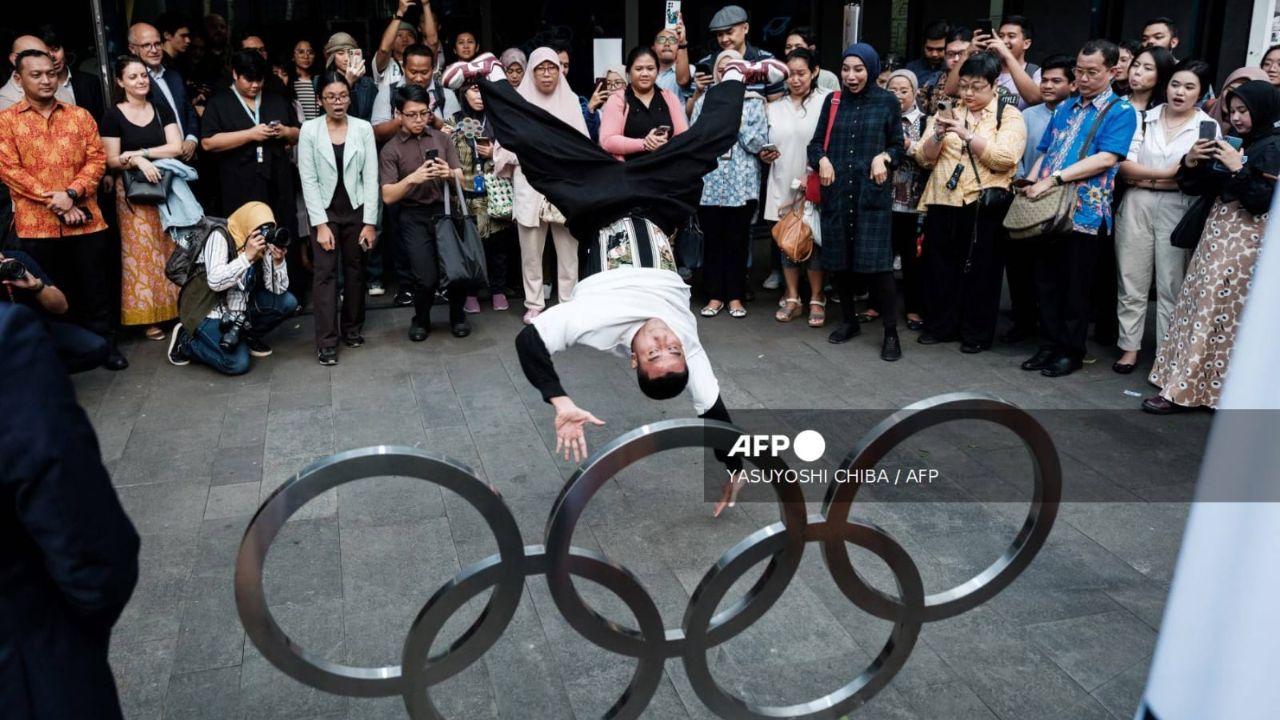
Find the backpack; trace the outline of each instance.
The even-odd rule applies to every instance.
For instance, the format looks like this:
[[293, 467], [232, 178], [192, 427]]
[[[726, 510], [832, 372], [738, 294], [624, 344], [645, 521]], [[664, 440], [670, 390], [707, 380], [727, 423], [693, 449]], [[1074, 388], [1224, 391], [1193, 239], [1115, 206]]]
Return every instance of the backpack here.
[[194, 273], [194, 269], [201, 261], [206, 242], [215, 230], [221, 229], [228, 242], [229, 257], [234, 257], [236, 253], [225, 219], [205, 217], [195, 225], [183, 229], [187, 232], [172, 234], [176, 248], [166, 263], [165, 274], [168, 279], [181, 288], [189, 282]]

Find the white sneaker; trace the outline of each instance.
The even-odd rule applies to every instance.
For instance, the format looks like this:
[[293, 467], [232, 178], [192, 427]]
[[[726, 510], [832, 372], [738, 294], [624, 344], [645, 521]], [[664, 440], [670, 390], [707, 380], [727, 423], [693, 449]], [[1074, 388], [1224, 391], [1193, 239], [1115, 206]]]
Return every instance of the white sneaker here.
[[781, 287], [782, 279], [780, 271], [775, 270], [763, 281], [762, 286], [764, 289], [771, 290], [776, 290]]
[[741, 81], [747, 84], [759, 83], [767, 85], [771, 85], [783, 82], [788, 76], [788, 67], [783, 63], [774, 59], [767, 59], [756, 62], [749, 62], [738, 60], [733, 60], [725, 64], [722, 73], [722, 79], [734, 79], [727, 74], [732, 70], [736, 70], [742, 77]]
[[442, 75], [442, 83], [448, 88], [455, 91], [459, 90], [463, 85], [478, 78], [490, 77], [492, 71], [495, 65], [501, 68], [501, 61], [491, 53], [485, 52], [469, 62], [457, 62], [449, 66]]

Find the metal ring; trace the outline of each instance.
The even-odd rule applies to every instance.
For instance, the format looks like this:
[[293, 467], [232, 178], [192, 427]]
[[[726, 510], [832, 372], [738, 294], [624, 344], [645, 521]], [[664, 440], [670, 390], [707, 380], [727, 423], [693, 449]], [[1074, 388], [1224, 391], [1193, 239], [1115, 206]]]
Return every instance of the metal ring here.
[[[740, 428], [718, 421], [676, 419], [645, 425], [611, 441], [566, 483], [554, 504], [546, 526], [547, 580], [553, 600], [569, 624], [588, 640], [612, 652], [631, 657], [665, 658], [682, 654], [685, 637], [681, 629], [667, 629], [661, 637], [648, 636], [597, 614], [579, 595], [571, 579], [568, 559], [574, 530], [589, 501], [605, 482], [634, 462], [659, 452], [686, 447], [704, 447], [728, 451], [743, 433]], [[717, 644], [726, 641], [766, 612], [782, 595], [798, 567], [804, 544], [805, 502], [801, 488], [793, 483], [770, 483], [778, 497], [786, 542], [770, 561], [770, 565], [744, 597], [749, 598], [721, 614], [709, 632]], [[752, 460], [758, 467], [782, 471], [787, 466], [779, 459]]]
[[[781, 524], [775, 524], [759, 531], [730, 550], [702, 580], [693, 595], [685, 617], [684, 628], [688, 639], [682, 657], [692, 688], [707, 707], [722, 718], [756, 718], [763, 720], [840, 717], [866, 702], [888, 683], [904, 665], [913, 648], [922, 625], [918, 618], [896, 620], [889, 640], [866, 669], [843, 687], [814, 700], [788, 706], [763, 706], [747, 702], [727, 692], [716, 682], [707, 662], [706, 653], [712, 644], [707, 641], [707, 629], [713, 613], [726, 593], [748, 570], [763, 559], [784, 551], [786, 542]], [[869, 550], [884, 560], [894, 574], [899, 593], [909, 605], [920, 607], [924, 601], [922, 579], [906, 550], [881, 529], [871, 525], [855, 522], [836, 527], [811, 527], [821, 535], [833, 535], [843, 543], [852, 542]]]
[[[843, 465], [844, 470], [866, 470], [872, 468], [891, 450], [916, 433], [953, 420], [976, 419], [997, 423], [1014, 432], [1023, 441], [1034, 463], [1034, 491], [1027, 518], [1007, 549], [995, 562], [969, 580], [943, 592], [928, 595], [918, 613], [916, 608], [870, 586], [854, 569], [843, 542], [831, 535], [822, 541], [825, 560], [835, 581], [845, 595], [862, 609], [881, 619], [931, 622], [952, 617], [979, 605], [997, 594], [1023, 571], [1045, 543], [1054, 523], [1062, 488], [1062, 471], [1056, 448], [1048, 433], [1031, 415], [993, 395], [955, 392], [912, 404], [888, 417], [867, 433]], [[860, 484], [853, 482], [832, 484], [822, 505], [828, 524], [845, 522]]]
[[[500, 634], [516, 611], [523, 589], [521, 536], [514, 518], [498, 494], [477, 478], [469, 468], [444, 456], [406, 447], [379, 446], [340, 453], [310, 465], [273, 492], [257, 511], [245, 532], [236, 561], [235, 595], [238, 614], [248, 636], [264, 657], [289, 676], [309, 686], [342, 696], [379, 697], [400, 694], [404, 688], [400, 666], [358, 667], [331, 662], [316, 656], [291, 639], [279, 626], [267, 605], [263, 583], [263, 571], [268, 550], [287, 520], [306, 503], [329, 490], [354, 481], [377, 476], [411, 477], [441, 486], [458, 494], [478, 511], [493, 532], [499, 549], [496, 567], [505, 568], [482, 615], [463, 636], [467, 637]], [[484, 652], [465, 647], [454, 649], [459, 663]]]

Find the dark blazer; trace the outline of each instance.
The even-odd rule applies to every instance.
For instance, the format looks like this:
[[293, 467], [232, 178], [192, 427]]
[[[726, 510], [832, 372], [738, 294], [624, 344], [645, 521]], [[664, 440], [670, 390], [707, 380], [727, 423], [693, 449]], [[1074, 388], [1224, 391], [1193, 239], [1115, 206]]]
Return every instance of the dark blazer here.
[[104, 117], [106, 106], [103, 95], [101, 83], [97, 77], [81, 71], [72, 71], [70, 79], [72, 90], [75, 96], [76, 105], [88, 111], [96, 122], [100, 126]]
[[76, 397], [42, 321], [27, 307], [0, 302], [0, 376], [6, 380], [0, 398], [0, 560], [0, 712], [6, 719], [121, 718], [118, 697], [108, 659], [109, 634], [134, 589], [138, 575], [139, 538], [122, 508], [101, 459], [96, 436]]
[[[199, 116], [187, 96], [186, 86], [184, 80], [177, 70], [171, 67], [166, 67], [161, 81], [165, 83], [173, 97], [176, 107], [171, 107], [179, 121], [184, 141], [188, 135], [198, 139], [201, 137]], [[164, 93], [153, 82], [148, 98], [152, 103], [167, 103]]]

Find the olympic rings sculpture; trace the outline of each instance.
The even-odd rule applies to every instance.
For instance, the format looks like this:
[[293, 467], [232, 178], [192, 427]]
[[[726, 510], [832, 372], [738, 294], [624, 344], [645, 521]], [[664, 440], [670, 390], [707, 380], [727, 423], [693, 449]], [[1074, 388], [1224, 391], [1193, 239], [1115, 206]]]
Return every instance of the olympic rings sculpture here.
[[[402, 696], [411, 719], [440, 718], [430, 688], [465, 670], [497, 642], [518, 607], [526, 576], [545, 575], [556, 606], [576, 632], [604, 649], [637, 660], [631, 680], [604, 718], [639, 718], [658, 689], [666, 658], [681, 658], [695, 693], [711, 711], [723, 718], [839, 718], [865, 703], [889, 682], [909, 657], [923, 624], [953, 617], [984, 603], [1011, 583], [1032, 561], [1052, 530], [1061, 496], [1062, 476], [1058, 453], [1048, 433], [1031, 415], [993, 395], [958, 392], [921, 401], [893, 414], [871, 429], [843, 461], [844, 470], [867, 470], [908, 437], [938, 424], [963, 419], [989, 420], [1016, 433], [1033, 459], [1034, 489], [1027, 517], [1004, 553], [979, 574], [947, 591], [926, 595], [920, 574], [906, 550], [880, 527], [848, 518], [859, 484], [841, 483], [830, 486], [820, 512], [808, 516], [798, 484], [773, 483], [782, 521], [756, 531], [729, 549], [698, 583], [679, 628], [664, 628], [656, 605], [634, 574], [599, 553], [571, 546], [575, 526], [593, 495], [620, 470], [653, 453], [697, 446], [728, 450], [743, 430], [717, 421], [669, 420], [646, 425], [620, 436], [600, 449], [567, 481], [550, 511], [543, 545], [524, 546], [515, 519], [499, 495], [464, 466], [446, 457], [416, 449], [380, 446], [343, 452], [310, 465], [275, 491], [261, 506], [247, 528], [236, 560], [235, 595], [239, 616], [249, 638], [270, 662], [297, 681], [329, 693], [358, 697]], [[496, 537], [498, 553], [465, 567], [427, 600], [410, 627], [399, 666], [353, 667], [321, 659], [289, 638], [276, 622], [266, 603], [262, 574], [270, 545], [293, 512], [324, 492], [355, 480], [381, 476], [413, 477], [457, 493], [483, 516]], [[731, 694], [714, 681], [706, 652], [742, 632], [771, 608], [791, 582], [809, 542], [819, 543], [833, 580], [846, 597], [864, 611], [895, 624], [887, 641], [871, 664], [842, 688], [808, 702], [787, 706], [760, 706]], [[633, 629], [599, 615], [584, 602], [571, 580], [576, 575], [605, 587], [627, 604], [639, 627]], [[845, 544], [855, 544], [877, 555], [895, 574], [896, 597], [870, 586], [854, 568]], [[449, 647], [432, 652], [433, 643], [453, 612], [492, 587], [484, 612]], [[747, 593], [720, 613], [715, 613], [726, 593], [750, 568], [767, 560], [768, 566]], [[786, 469], [781, 460], [759, 459], [761, 469]]]

